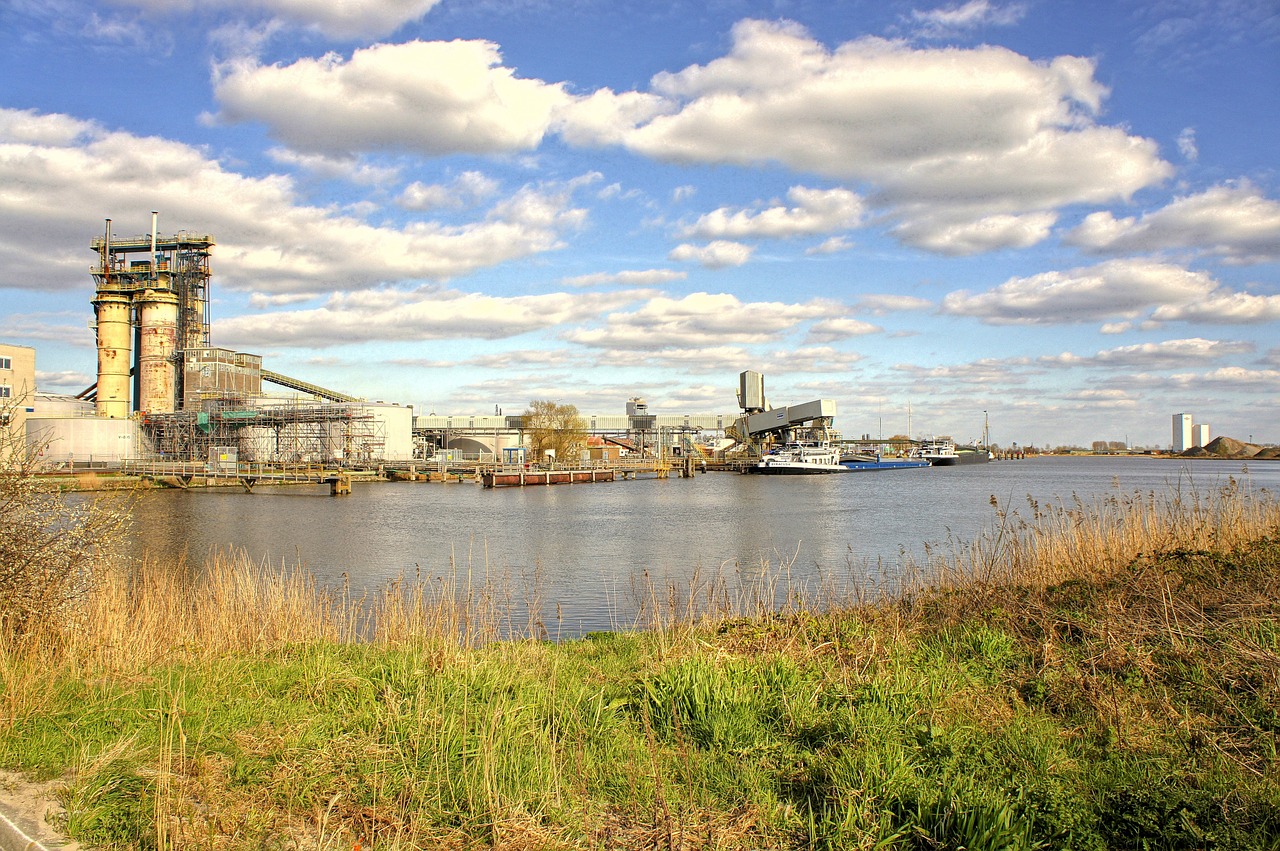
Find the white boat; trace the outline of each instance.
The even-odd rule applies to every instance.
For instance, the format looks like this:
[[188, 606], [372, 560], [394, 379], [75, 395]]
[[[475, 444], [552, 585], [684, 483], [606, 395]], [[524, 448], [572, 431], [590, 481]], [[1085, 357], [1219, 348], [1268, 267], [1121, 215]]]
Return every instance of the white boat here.
[[848, 472], [848, 468], [841, 464], [840, 453], [835, 449], [824, 444], [785, 444], [775, 449], [761, 459], [751, 470], [756, 473], [778, 475], [841, 473]]
[[923, 459], [928, 461], [932, 466], [949, 466], [959, 464], [960, 460], [954, 442], [947, 440], [929, 440], [921, 442], [919, 455]]
[[986, 448], [969, 446], [958, 448], [951, 440], [929, 440], [922, 442], [920, 449], [920, 457], [929, 461], [932, 466], [947, 466], [964, 465], [976, 463], [985, 463], [993, 459], [993, 455]]

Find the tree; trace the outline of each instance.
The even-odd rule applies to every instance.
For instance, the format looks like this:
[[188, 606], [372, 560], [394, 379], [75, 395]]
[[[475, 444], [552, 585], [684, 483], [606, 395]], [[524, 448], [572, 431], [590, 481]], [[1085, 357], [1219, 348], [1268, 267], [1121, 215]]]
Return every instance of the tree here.
[[129, 514], [128, 500], [115, 495], [84, 500], [68, 498], [39, 475], [48, 468], [39, 457], [39, 447], [27, 447], [25, 433], [10, 425], [8, 404], [0, 412], [0, 510], [0, 641], [22, 637], [65, 616], [74, 600], [89, 589], [94, 574], [108, 563], [112, 553], [117, 552], [120, 535]]
[[543, 461], [548, 452], [553, 452], [556, 460], [563, 463], [576, 463], [587, 442], [586, 424], [575, 405], [559, 404], [551, 400], [533, 400], [522, 416], [522, 422], [530, 452], [534, 460]]

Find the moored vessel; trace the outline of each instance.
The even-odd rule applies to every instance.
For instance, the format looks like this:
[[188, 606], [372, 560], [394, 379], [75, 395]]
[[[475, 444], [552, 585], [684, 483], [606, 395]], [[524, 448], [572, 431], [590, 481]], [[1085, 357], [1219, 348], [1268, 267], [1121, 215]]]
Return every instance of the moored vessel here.
[[761, 474], [780, 475], [841, 473], [848, 472], [848, 468], [842, 464], [837, 450], [825, 444], [812, 444], [795, 443], [782, 445], [765, 456], [749, 471]]

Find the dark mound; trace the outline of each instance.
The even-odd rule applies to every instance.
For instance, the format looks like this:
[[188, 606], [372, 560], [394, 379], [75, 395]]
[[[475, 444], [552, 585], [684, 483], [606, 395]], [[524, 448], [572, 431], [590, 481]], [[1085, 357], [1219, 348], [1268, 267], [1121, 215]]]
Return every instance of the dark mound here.
[[1194, 447], [1181, 453], [1185, 457], [1251, 458], [1259, 452], [1260, 447], [1227, 437], [1223, 436], [1214, 439], [1204, 447]]

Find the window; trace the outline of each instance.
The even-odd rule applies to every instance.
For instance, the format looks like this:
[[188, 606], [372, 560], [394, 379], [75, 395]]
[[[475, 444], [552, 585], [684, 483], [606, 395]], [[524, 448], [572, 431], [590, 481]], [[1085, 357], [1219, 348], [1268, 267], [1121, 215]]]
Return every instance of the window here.
[[7, 370], [12, 370], [12, 365], [11, 358], [7, 357], [0, 357], [0, 369]]
[[0, 385], [0, 399], [6, 399], [11, 398], [11, 387], [8, 385]]

